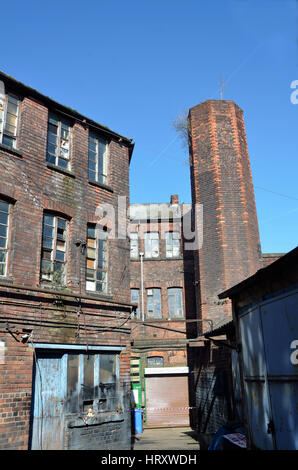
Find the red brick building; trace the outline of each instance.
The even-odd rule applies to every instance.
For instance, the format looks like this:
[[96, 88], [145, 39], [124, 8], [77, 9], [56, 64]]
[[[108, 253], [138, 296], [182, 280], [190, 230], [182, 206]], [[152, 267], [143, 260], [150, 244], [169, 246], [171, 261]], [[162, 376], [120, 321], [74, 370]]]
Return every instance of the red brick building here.
[[145, 408], [145, 424], [149, 426], [189, 425], [189, 407], [190, 397], [189, 388], [188, 339], [194, 338], [196, 331], [196, 320], [193, 278], [193, 251], [185, 251], [185, 217], [191, 210], [191, 204], [179, 204], [178, 195], [172, 195], [170, 203], [150, 204], [134, 204], [130, 205], [131, 271], [131, 300], [139, 305], [132, 323], [132, 385], [135, 395], [136, 404]]
[[131, 312], [129, 282], [129, 240], [109, 237], [112, 228], [102, 223], [96, 211], [99, 205], [109, 205], [117, 212], [120, 195], [129, 205], [129, 164], [133, 149], [132, 141], [1, 73], [0, 78], [0, 308], [0, 449], [130, 449], [130, 318]]

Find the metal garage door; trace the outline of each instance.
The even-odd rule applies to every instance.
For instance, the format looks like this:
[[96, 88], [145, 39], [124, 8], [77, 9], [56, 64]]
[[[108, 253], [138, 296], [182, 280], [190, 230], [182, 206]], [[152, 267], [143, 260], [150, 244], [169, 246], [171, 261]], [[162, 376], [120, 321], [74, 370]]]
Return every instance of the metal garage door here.
[[165, 426], [189, 426], [189, 405], [188, 382], [188, 374], [167, 375], [169, 374], [161, 375], [159, 371], [159, 374], [146, 376], [145, 380], [146, 386], [146, 422], [147, 426], [156, 426], [160, 427]]

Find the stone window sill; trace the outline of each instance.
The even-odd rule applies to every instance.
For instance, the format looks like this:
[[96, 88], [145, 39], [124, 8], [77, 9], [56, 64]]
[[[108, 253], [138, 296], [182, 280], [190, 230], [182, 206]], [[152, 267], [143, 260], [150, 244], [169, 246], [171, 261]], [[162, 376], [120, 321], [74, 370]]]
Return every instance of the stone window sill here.
[[47, 163], [47, 167], [63, 174], [69, 176], [73, 178], [75, 178], [75, 174], [68, 170], [52, 164], [51, 163]]

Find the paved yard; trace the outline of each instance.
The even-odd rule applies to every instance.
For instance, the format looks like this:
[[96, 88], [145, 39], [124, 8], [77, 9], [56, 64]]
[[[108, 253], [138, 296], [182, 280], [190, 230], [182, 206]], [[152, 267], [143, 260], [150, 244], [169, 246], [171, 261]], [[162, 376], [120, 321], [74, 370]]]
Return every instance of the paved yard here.
[[144, 429], [142, 434], [134, 435], [133, 450], [199, 450], [199, 444], [196, 438], [196, 434], [190, 427], [179, 427], [175, 428], [156, 428]]

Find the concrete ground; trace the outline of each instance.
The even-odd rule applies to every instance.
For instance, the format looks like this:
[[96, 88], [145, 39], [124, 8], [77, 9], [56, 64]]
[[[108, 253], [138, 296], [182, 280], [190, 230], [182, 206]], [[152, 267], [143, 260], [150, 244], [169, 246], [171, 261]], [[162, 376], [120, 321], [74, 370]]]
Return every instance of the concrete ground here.
[[157, 428], [143, 429], [143, 433], [135, 435], [133, 441], [133, 450], [199, 450], [200, 446], [197, 440], [195, 431], [188, 427], [178, 427], [174, 428], [168, 427], [170, 428]]

